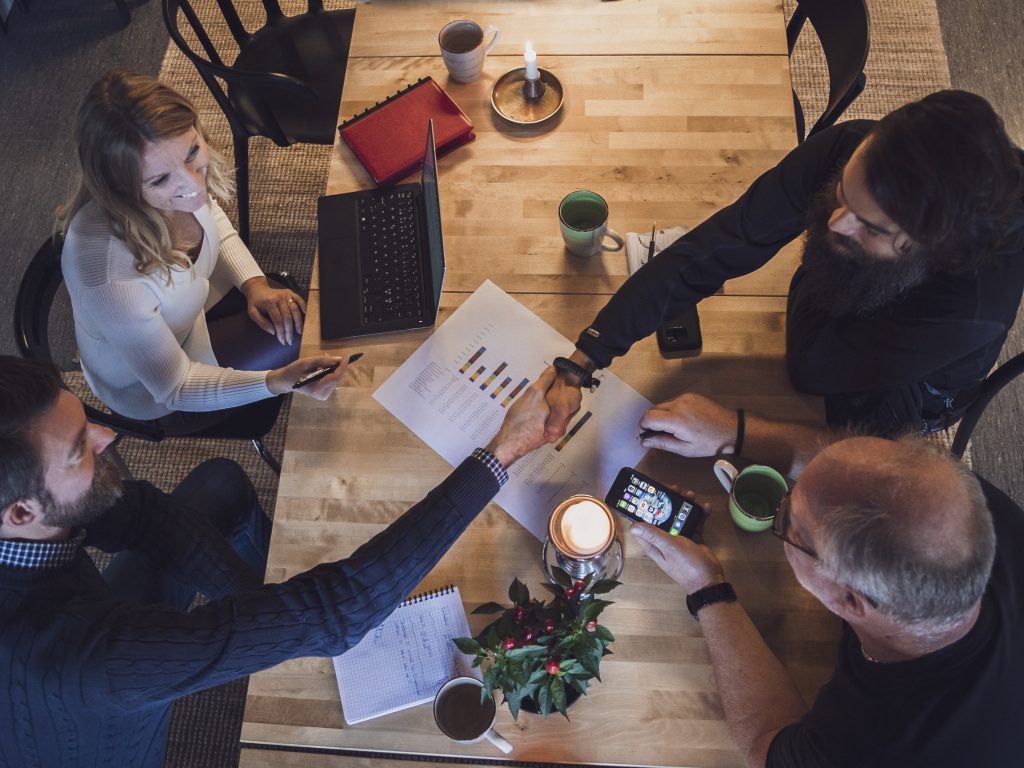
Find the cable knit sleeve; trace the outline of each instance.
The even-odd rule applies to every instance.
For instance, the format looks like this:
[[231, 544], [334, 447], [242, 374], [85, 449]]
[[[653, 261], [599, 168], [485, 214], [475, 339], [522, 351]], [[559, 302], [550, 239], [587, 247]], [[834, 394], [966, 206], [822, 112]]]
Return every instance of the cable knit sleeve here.
[[217, 265], [214, 270], [214, 274], [236, 288], [251, 278], [264, 276], [264, 274], [246, 245], [242, 240], [224, 212], [212, 196], [209, 200], [209, 207], [215, 222], [220, 241]]

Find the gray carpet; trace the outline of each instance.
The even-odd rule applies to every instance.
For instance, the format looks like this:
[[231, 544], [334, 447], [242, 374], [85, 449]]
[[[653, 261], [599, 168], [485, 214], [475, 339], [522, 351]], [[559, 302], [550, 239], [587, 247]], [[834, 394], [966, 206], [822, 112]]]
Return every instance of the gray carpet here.
[[[7, 37], [0, 37], [0, 178], [4, 179], [6, 204], [0, 214], [0, 241], [4, 244], [9, 286], [0, 292], [0, 314], [11, 317], [15, 283], [29, 257], [52, 229], [52, 209], [66, 194], [71, 148], [67, 137], [74, 110], [88, 85], [107, 69], [119, 67], [187, 83], [195, 75], [172, 55], [163, 61], [167, 43], [158, 0], [132, 1], [132, 25], [122, 28], [113, 0], [33, 0], [31, 14], [14, 10]], [[937, 10], [932, 0], [871, 0], [873, 51], [868, 67], [869, 87], [848, 115], [875, 117], [897, 105], [949, 83], [981, 93], [991, 99], [1018, 141], [1024, 141], [1024, 81], [1014, 62], [1018, 42], [1024, 29], [1024, 11], [1017, 0], [936, 0], [949, 61], [948, 72], [934, 25]], [[317, 146], [282, 150], [264, 141], [253, 141], [253, 252], [266, 268], [288, 268], [302, 280], [308, 279], [315, 236], [312, 221], [315, 199], [326, 178], [327, 152]], [[175, 709], [166, 765], [217, 768], [238, 764], [238, 736], [245, 685], [244, 681], [183, 700]], [[168, 441], [160, 445], [128, 444], [123, 451], [136, 473], [168, 488], [192, 465], [207, 456], [231, 455], [254, 477], [262, 497], [271, 507], [276, 484], [252, 449], [242, 444]], [[1024, 386], [1000, 399], [975, 435], [974, 466], [1024, 504], [1024, 476], [1020, 435], [1024, 426]], [[798, 52], [793, 74], [809, 116], [814, 113], [813, 50]], [[224, 148], [229, 148], [223, 120], [205, 99], [199, 105]], [[1019, 322], [1003, 354], [1024, 349], [1024, 333]], [[9, 324], [0, 323], [0, 351], [15, 351]], [[283, 422], [271, 436], [270, 445], [279, 456]], [[67, 315], [61, 311], [55, 321], [67, 328]]]

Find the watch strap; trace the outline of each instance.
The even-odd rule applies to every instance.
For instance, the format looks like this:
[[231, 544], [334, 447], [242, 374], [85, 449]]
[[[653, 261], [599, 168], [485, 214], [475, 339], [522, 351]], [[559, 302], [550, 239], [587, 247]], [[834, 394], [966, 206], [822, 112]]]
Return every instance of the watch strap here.
[[556, 369], [575, 375], [580, 379], [580, 386], [585, 387], [593, 391], [600, 385], [600, 380], [594, 378], [591, 372], [582, 366], [565, 357], [557, 357], [552, 361]]
[[733, 587], [729, 582], [720, 582], [700, 589], [686, 596], [686, 605], [692, 617], [698, 619], [698, 612], [702, 609], [717, 602], [733, 602], [737, 600], [737, 596]]

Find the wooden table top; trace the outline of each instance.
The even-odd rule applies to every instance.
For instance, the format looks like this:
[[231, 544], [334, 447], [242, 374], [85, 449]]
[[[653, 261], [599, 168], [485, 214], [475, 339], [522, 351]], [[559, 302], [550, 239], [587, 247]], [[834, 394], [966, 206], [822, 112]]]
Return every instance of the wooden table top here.
[[494, 24], [502, 34], [493, 52], [498, 55], [522, 54], [526, 40], [533, 41], [541, 67], [547, 55], [688, 54], [763, 54], [788, 55], [780, 0], [619, 0], [610, 3], [597, 0], [427, 0], [378, 0], [359, 5], [349, 57], [438, 56], [438, 32], [449, 20], [470, 19], [484, 27]]
[[[341, 110], [343, 120], [427, 73], [446, 89], [474, 122], [477, 139], [439, 161], [447, 272], [439, 323], [488, 277], [571, 340], [626, 278], [624, 253], [580, 259], [564, 252], [557, 224], [557, 203], [569, 190], [591, 188], [609, 200], [611, 228], [648, 233], [653, 219], [661, 226], [698, 222], [733, 199], [795, 144], [792, 103], [780, 5], [772, 0], [681, 0], [433, 2], [379, 0], [359, 7]], [[570, 711], [571, 721], [522, 714], [516, 723], [501, 706], [496, 726], [516, 748], [505, 760], [652, 765], [738, 766], [744, 764], [728, 732], [700, 628], [685, 611], [682, 592], [625, 537], [626, 567], [602, 620], [617, 636], [599, 682]], [[451, 468], [370, 396], [426, 338], [422, 332], [335, 342], [319, 340], [319, 291], [314, 281], [302, 351], [364, 351], [330, 402], [293, 398], [269, 558], [268, 581], [280, 581], [320, 563], [345, 556], [421, 499]], [[704, 350], [695, 360], [665, 361], [651, 338], [640, 342], [610, 369], [655, 403], [688, 389], [777, 418], [821, 421], [820, 400], [793, 393], [784, 369], [785, 297], [798, 252], [791, 247], [758, 272], [734, 280], [700, 305]], [[251, 677], [241, 743], [336, 750], [303, 755], [243, 748], [242, 767], [392, 765], [347, 751], [503, 759], [488, 743], [458, 746], [437, 731], [428, 707], [418, 707], [349, 727], [343, 721], [331, 660], [306, 657]], [[690, 486], [717, 508], [705, 531], [753, 618], [809, 699], [832, 670], [839, 623], [796, 584], [778, 541], [766, 534], [746, 534], [731, 524], [709, 462], [650, 452], [638, 467], [659, 480]], [[513, 576], [537, 590], [542, 580], [539, 543], [493, 503], [484, 511], [416, 591], [458, 584], [468, 612], [483, 601], [502, 600]], [[519, 66], [527, 31], [538, 50], [539, 65], [557, 74], [567, 93], [562, 116], [544, 129], [513, 127], [491, 113], [490, 87], [503, 72]], [[436, 32], [445, 21], [463, 16], [501, 27], [504, 37], [476, 84], [450, 83], [437, 52]], [[327, 193], [372, 187], [370, 178], [344, 145], [335, 144]], [[472, 631], [481, 629], [484, 617], [469, 617]]]
[[[566, 252], [559, 231], [557, 208], [563, 196], [576, 189], [591, 189], [609, 202], [609, 227], [619, 232], [650, 232], [653, 220], [663, 227], [698, 223], [736, 198], [765, 170], [776, 164], [795, 144], [793, 109], [787, 57], [773, 56], [558, 56], [546, 64], [562, 83], [566, 96], [561, 116], [550, 126], [527, 128], [512, 125], [493, 113], [490, 101], [491, 86], [502, 73], [522, 65], [522, 57], [489, 57], [481, 80], [463, 85], [450, 81], [440, 57], [350, 60], [341, 109], [342, 117], [352, 116], [421, 76], [432, 75], [472, 120], [477, 139], [439, 159], [447, 291], [473, 291], [489, 276], [511, 292], [612, 294], [628, 275], [623, 251], [582, 258]], [[785, 296], [798, 255], [792, 248], [761, 270], [727, 283], [726, 293]], [[327, 194], [374, 186], [371, 177], [345, 144], [334, 145]]]

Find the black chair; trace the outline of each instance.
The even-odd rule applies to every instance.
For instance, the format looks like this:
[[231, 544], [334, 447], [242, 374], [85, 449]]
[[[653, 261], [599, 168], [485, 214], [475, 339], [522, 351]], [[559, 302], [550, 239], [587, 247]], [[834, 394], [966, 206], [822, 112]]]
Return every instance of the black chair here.
[[[266, 25], [252, 33], [247, 32], [231, 0], [217, 0], [223, 19], [240, 51], [232, 64], [226, 64], [189, 0], [163, 0], [164, 19], [172, 40], [196, 68], [227, 118], [233, 137], [238, 200], [239, 233], [244, 242], [249, 242], [248, 139], [253, 136], [263, 136], [283, 147], [299, 142], [333, 145], [354, 19], [355, 9], [325, 11], [321, 0], [309, 0], [307, 13], [285, 17], [276, 0], [261, 0], [266, 12]], [[179, 27], [179, 18], [183, 16], [206, 56], [192, 49]]]
[[985, 379], [975, 399], [964, 414], [958, 425], [951, 448], [951, 453], [958, 458], [962, 457], [972, 433], [987, 405], [1003, 388], [1016, 378], [1024, 373], [1024, 353], [1023, 351], [1001, 365]]
[[[805, 21], [809, 20], [820, 41], [829, 72], [829, 89], [827, 107], [806, 135], [810, 136], [834, 124], [864, 89], [866, 82], [864, 69], [870, 47], [869, 16], [865, 0], [799, 0], [796, 9], [787, 26], [788, 53], [792, 54]], [[802, 107], [794, 90], [793, 95], [797, 126], [798, 142], [805, 140], [805, 121]]]
[[[14, 329], [16, 342], [23, 357], [51, 361], [52, 357], [49, 339], [49, 321], [52, 305], [62, 282], [61, 257], [63, 238], [55, 234], [43, 244], [27, 267], [18, 289], [15, 305]], [[261, 441], [274, 425], [282, 404], [282, 397], [273, 397], [236, 410], [221, 422], [181, 437], [196, 438], [250, 440], [261, 457], [276, 474], [280, 475], [280, 464]], [[163, 440], [165, 435], [159, 427], [98, 409], [83, 403], [88, 421], [107, 427], [116, 433], [113, 448], [125, 436], [155, 442]], [[123, 470], [128, 471], [115, 450], [112, 454]]]

